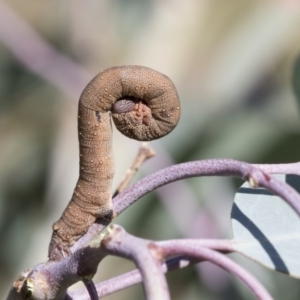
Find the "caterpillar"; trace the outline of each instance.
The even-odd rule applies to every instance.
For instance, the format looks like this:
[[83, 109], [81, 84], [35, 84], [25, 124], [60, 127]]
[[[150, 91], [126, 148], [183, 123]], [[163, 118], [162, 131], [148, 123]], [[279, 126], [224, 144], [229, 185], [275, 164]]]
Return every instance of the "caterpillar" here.
[[65, 255], [70, 253], [70, 248], [74, 242], [80, 238], [99, 217], [110, 220], [114, 218], [111, 187], [114, 174], [114, 164], [112, 150], [112, 131], [111, 116], [119, 132], [120, 131], [127, 137], [142, 141], [150, 141], [164, 136], [174, 129], [180, 119], [180, 106], [178, 94], [174, 85], [167, 76], [149, 68], [140, 66], [121, 66], [107, 69], [99, 73], [95, 78], [90, 81], [80, 96], [78, 108], [78, 134], [80, 153], [80, 171], [79, 178], [70, 201], [59, 220], [52, 225], [53, 232], [49, 248], [49, 259], [56, 261], [61, 260]]

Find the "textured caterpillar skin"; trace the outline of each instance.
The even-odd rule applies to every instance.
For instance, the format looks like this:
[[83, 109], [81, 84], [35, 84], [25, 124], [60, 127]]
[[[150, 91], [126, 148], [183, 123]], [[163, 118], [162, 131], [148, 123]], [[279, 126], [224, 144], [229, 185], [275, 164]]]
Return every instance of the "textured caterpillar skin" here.
[[82, 93], [79, 101], [78, 116], [78, 130], [80, 149], [80, 174], [71, 200], [59, 220], [53, 224], [53, 233], [49, 249], [49, 259], [57, 261], [69, 254], [71, 245], [84, 234], [94, 222], [96, 218], [112, 219], [114, 217], [111, 196], [111, 189], [114, 172], [114, 164], [112, 150], [112, 137], [111, 114], [117, 128], [125, 135], [131, 138], [142, 141], [150, 141], [161, 137], [172, 131], [178, 123], [180, 116], [180, 107], [178, 95], [175, 86], [167, 76], [148, 68], [139, 66], [122, 66], [108, 69], [97, 75], [86, 87]]

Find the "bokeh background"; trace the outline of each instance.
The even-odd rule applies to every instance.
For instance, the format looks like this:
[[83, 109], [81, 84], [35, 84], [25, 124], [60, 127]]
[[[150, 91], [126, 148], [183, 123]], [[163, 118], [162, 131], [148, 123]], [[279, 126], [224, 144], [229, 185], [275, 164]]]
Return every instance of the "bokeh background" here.
[[[31, 0], [23, 1], [0, 1], [0, 282], [0, 298], [4, 299], [12, 282], [22, 270], [46, 260], [52, 224], [60, 215], [70, 198], [78, 176], [78, 150], [76, 116], [77, 104], [80, 93], [89, 80], [101, 70], [116, 65], [136, 64], [151, 67], [168, 75], [175, 83], [182, 102], [182, 118], [175, 131], [160, 141], [150, 143], [158, 155], [139, 172], [140, 177], [174, 163], [211, 158], [229, 158], [258, 163], [277, 163], [299, 161], [300, 137], [299, 106], [295, 97], [300, 94], [300, 62], [298, 58], [300, 51], [300, 1], [162, 0], [45, 1]], [[151, 239], [168, 239], [182, 237], [231, 238], [230, 212], [235, 190], [243, 182], [225, 178], [197, 178], [171, 184], [144, 198], [121, 215], [116, 221], [132, 234]], [[248, 290], [236, 279], [207, 262], [194, 267], [172, 272], [168, 276], [172, 299], [253, 299]], [[299, 281], [268, 270], [238, 255], [230, 255], [257, 276], [276, 299], [300, 299]], [[114, 183], [115, 188], [137, 152], [139, 143], [126, 138], [114, 131], [114, 151], [116, 159], [116, 175]], [[112, 257], [101, 263], [95, 282], [103, 280], [134, 268], [131, 263]], [[139, 285], [110, 296], [105, 299], [143, 299], [142, 289]]]

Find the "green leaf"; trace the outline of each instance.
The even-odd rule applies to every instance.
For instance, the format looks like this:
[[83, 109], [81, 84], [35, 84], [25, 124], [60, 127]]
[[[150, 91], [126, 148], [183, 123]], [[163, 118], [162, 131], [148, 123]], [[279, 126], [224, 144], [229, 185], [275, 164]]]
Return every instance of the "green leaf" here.
[[[250, 187], [248, 183], [244, 183], [236, 193], [231, 214], [231, 220], [234, 239], [234, 246], [236, 251], [269, 268], [275, 270], [288, 274], [293, 277], [300, 278], [300, 219], [296, 212], [283, 200], [265, 189], [259, 188], [254, 189]], [[285, 181], [299, 191], [300, 187], [300, 177], [295, 175], [275, 175], [280, 180]]]

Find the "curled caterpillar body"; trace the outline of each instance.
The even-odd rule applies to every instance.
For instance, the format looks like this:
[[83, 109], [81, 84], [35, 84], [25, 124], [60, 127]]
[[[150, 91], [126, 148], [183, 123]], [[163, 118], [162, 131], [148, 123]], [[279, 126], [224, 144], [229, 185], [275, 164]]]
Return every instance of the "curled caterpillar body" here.
[[149, 68], [138, 66], [123, 66], [108, 69], [97, 75], [87, 86], [82, 93], [79, 101], [78, 114], [78, 132], [80, 148], [80, 174], [71, 200], [59, 220], [53, 224], [53, 233], [49, 249], [49, 259], [59, 261], [68, 253], [72, 244], [84, 234], [94, 222], [96, 218], [112, 219], [114, 217], [111, 196], [111, 187], [114, 174], [114, 166], [112, 150], [112, 136], [111, 115], [118, 130], [130, 138], [142, 141], [149, 141], [162, 137], [172, 131], [178, 123], [180, 116], [180, 107], [178, 95], [175, 86], [167, 76]]

